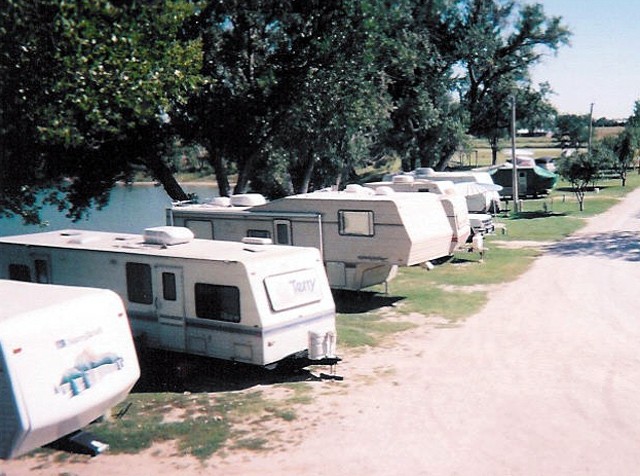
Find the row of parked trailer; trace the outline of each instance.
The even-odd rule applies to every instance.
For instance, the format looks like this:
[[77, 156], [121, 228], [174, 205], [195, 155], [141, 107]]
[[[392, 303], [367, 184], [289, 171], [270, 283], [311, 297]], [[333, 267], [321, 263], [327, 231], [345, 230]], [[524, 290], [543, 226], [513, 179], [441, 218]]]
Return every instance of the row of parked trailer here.
[[[0, 393], [13, 396], [2, 400], [0, 428], [0, 458], [12, 457], [85, 424], [126, 395], [140, 375], [130, 336], [147, 347], [246, 363], [270, 368], [293, 358], [302, 364], [337, 364], [335, 310], [331, 289], [359, 290], [391, 280], [399, 266], [410, 266], [449, 256], [467, 241], [472, 232], [465, 196], [444, 188], [438, 193], [396, 193], [393, 180], [368, 187], [350, 186], [344, 191], [321, 191], [269, 201], [253, 193], [203, 204], [176, 204], [167, 211], [167, 224], [145, 230], [143, 235], [79, 230], [62, 230], [0, 238], [0, 288], [12, 304], [0, 316], [0, 362]], [[108, 288], [110, 297], [117, 296], [120, 309], [101, 302], [104, 297], [78, 290], [82, 306], [76, 306], [72, 288]], [[110, 311], [118, 317], [112, 323], [99, 316]], [[62, 412], [46, 412], [44, 408], [64, 408]], [[62, 317], [47, 321], [57, 311]], [[17, 289], [20, 284], [39, 288]], [[63, 399], [69, 406], [57, 406]]]

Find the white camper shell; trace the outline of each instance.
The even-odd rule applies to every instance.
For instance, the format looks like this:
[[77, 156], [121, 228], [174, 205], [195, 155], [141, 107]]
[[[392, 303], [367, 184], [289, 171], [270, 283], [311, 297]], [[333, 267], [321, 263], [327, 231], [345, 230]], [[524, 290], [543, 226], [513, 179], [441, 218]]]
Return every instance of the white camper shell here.
[[191, 229], [198, 237], [216, 240], [240, 241], [248, 237], [270, 240], [276, 244], [317, 248], [321, 252], [331, 287], [335, 289], [358, 290], [389, 281], [395, 274], [398, 266], [409, 266], [450, 255], [454, 238], [447, 216], [441, 203], [437, 197], [425, 194], [405, 194], [375, 193], [360, 186], [349, 186], [343, 191], [329, 190], [290, 196], [268, 202], [256, 194], [232, 196], [226, 203], [178, 204], [167, 210], [167, 223]]
[[89, 231], [67, 230], [0, 238], [0, 278], [18, 279], [72, 285], [81, 285], [111, 289], [120, 295], [126, 305], [134, 336], [149, 347], [263, 366], [271, 366], [291, 356], [308, 358], [316, 362], [328, 359], [335, 364], [335, 306], [318, 251], [312, 248], [291, 248], [195, 239], [189, 230], [164, 226], [146, 230], [145, 236], [140, 235]]
[[0, 280], [0, 293], [3, 297], [0, 313], [0, 459], [13, 458], [75, 432], [106, 413], [109, 409], [124, 400], [140, 376], [140, 370], [127, 316], [121, 299], [113, 292], [108, 290], [48, 285]]

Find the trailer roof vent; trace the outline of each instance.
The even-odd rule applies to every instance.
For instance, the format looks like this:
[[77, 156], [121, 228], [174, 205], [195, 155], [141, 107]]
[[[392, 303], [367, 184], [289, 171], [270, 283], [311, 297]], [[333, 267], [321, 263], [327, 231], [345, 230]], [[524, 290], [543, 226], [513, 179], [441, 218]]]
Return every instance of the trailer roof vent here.
[[418, 175], [425, 175], [429, 176], [431, 175], [435, 175], [435, 172], [433, 168], [429, 167], [425, 167], [421, 168], [417, 168], [415, 171], [415, 174]]
[[268, 238], [256, 237], [245, 237], [242, 239], [242, 243], [254, 245], [268, 245], [273, 244], [272, 239]]
[[377, 195], [391, 195], [395, 193], [394, 189], [388, 186], [380, 186], [375, 189], [376, 196]]
[[64, 230], [60, 231], [60, 235], [63, 236], [76, 236], [81, 234], [81, 231], [72, 229], [68, 229], [70, 230]]
[[187, 243], [194, 239], [194, 235], [192, 231], [184, 227], [161, 226], [144, 229], [144, 242], [147, 244], [152, 244], [165, 246], [169, 246]]
[[86, 232], [85, 233], [77, 232], [79, 233], [74, 233], [66, 235], [63, 234], [63, 236], [69, 236], [68, 244], [79, 245], [88, 244], [94, 242], [99, 241], [99, 237], [98, 235]]
[[260, 194], [254, 193], [244, 194], [232, 195], [230, 198], [230, 202], [231, 206], [242, 207], [248, 207], [253, 206], [262, 205], [266, 204], [266, 200], [264, 196]]
[[362, 193], [363, 189], [363, 187], [361, 185], [357, 184], [348, 184], [345, 188], [345, 192], [350, 193]]
[[209, 205], [217, 206], [222, 207], [230, 207], [231, 205], [231, 201], [229, 197], [214, 197], [209, 200], [208, 200], [206, 204]]
[[403, 175], [399, 175], [393, 176], [392, 181], [394, 183], [411, 183], [415, 181], [415, 180], [414, 176], [405, 174], [401, 174]]

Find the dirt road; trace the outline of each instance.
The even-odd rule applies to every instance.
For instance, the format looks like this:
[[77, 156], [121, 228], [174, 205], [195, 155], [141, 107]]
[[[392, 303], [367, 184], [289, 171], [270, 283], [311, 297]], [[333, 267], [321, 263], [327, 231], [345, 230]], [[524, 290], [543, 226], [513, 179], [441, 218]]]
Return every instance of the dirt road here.
[[485, 309], [457, 328], [410, 333], [401, 348], [387, 351], [386, 361], [393, 376], [334, 400], [334, 406], [325, 405], [323, 423], [311, 429], [300, 445], [278, 455], [260, 455], [225, 466], [225, 474], [334, 475], [583, 475], [636, 475], [640, 469], [640, 215], [640, 189], [608, 212], [590, 221], [588, 226], [572, 238], [551, 247], [522, 278], [496, 291]]
[[[343, 383], [332, 383], [317, 399], [317, 405], [307, 406], [308, 416], [301, 416], [291, 444], [280, 451], [229, 454], [212, 458], [205, 468], [186, 460], [165, 459], [151, 453], [144, 457], [103, 455], [83, 465], [63, 468], [73, 474], [171, 474], [179, 469], [181, 474], [274, 475], [635, 475], [640, 469], [640, 213], [640, 189], [608, 212], [591, 220], [588, 226], [575, 236], [549, 248], [521, 278], [494, 291], [487, 307], [454, 329], [423, 326], [402, 336], [398, 345], [357, 357], [342, 370], [350, 377]], [[45, 474], [24, 465], [14, 465], [6, 471], [7, 476], [22, 474]]]

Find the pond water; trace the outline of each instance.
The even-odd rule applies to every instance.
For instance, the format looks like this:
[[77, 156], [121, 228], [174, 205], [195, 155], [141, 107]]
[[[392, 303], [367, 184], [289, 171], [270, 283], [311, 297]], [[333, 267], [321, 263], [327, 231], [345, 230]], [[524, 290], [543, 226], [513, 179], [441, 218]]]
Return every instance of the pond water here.
[[[79, 221], [75, 222], [65, 216], [65, 212], [58, 212], [55, 207], [45, 207], [40, 214], [46, 226], [24, 225], [20, 218], [0, 218], [0, 236], [6, 236], [64, 229], [78, 229], [134, 233], [142, 233], [146, 227], [165, 225], [165, 209], [171, 205], [171, 201], [162, 187], [146, 184], [136, 184], [131, 186], [117, 185], [112, 191], [108, 205], [101, 210], [91, 209], [86, 217]], [[188, 193], [196, 193], [201, 200], [217, 195], [217, 188], [213, 185], [183, 185], [184, 190]]]

